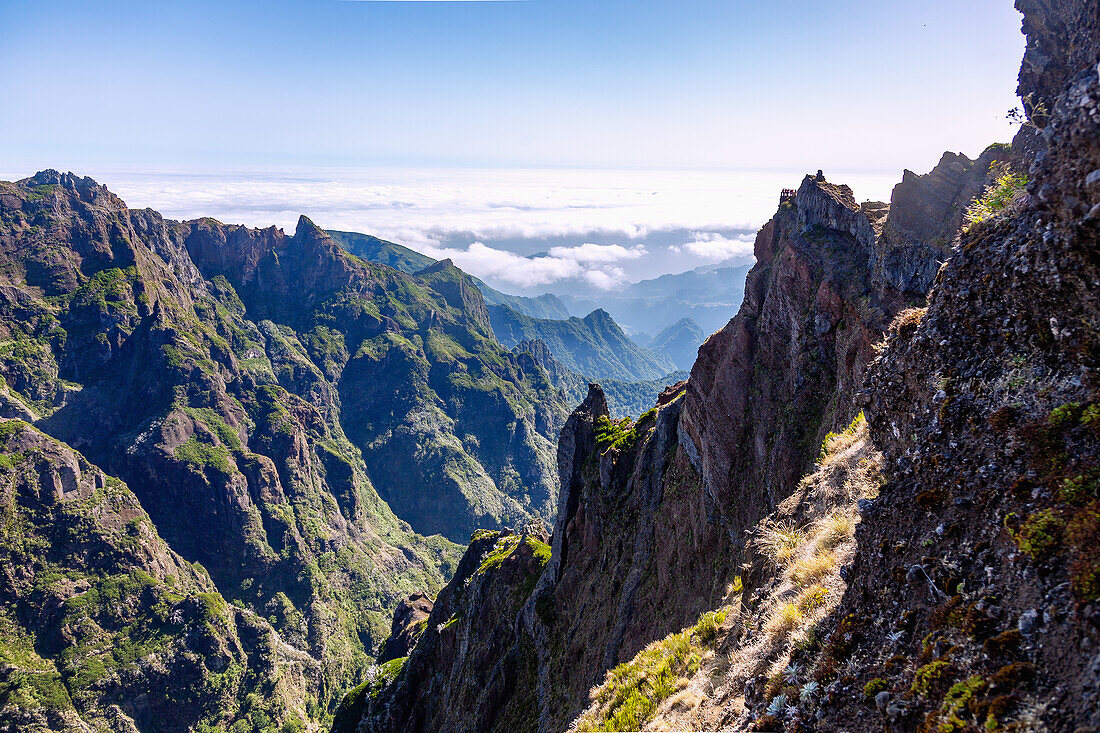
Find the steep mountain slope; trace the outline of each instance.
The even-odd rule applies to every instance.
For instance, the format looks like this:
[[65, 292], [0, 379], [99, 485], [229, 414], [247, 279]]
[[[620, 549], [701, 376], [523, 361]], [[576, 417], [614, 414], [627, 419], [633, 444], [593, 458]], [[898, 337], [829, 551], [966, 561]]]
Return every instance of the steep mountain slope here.
[[[328, 234], [345, 250], [365, 261], [387, 265], [412, 275], [434, 264], [434, 259], [398, 244], [360, 233], [328, 230]], [[567, 319], [569, 315], [564, 305], [555, 295], [548, 293], [535, 297], [518, 296], [502, 293], [477, 278], [472, 278], [484, 296], [486, 302], [492, 305], [505, 305], [532, 318]]]
[[629, 339], [609, 315], [604, 310], [596, 310], [581, 319], [574, 317], [564, 321], [530, 318], [506, 306], [489, 306], [489, 314], [493, 331], [500, 342], [511, 349], [523, 341], [542, 340], [565, 368], [593, 379], [609, 378], [624, 381], [641, 381], [657, 379], [675, 370], [677, 365], [669, 357], [646, 350]]
[[297, 730], [317, 715], [317, 699], [324, 694], [320, 665], [311, 656], [284, 643], [263, 617], [226, 603], [202, 568], [187, 562], [168, 549], [134, 495], [122, 483], [91, 466], [83, 457], [20, 420], [0, 422], [0, 476], [4, 521], [0, 529], [0, 590], [5, 601], [0, 611], [0, 731], [174, 730], [225, 730], [234, 723], [252, 730], [275, 721]]
[[403, 272], [411, 274], [424, 269], [435, 263], [434, 259], [401, 245], [366, 234], [334, 230], [325, 230], [341, 248], [365, 261], [386, 265]]
[[248, 317], [276, 320], [305, 335], [304, 351], [318, 363], [321, 374], [303, 373], [293, 391], [319, 393], [326, 389], [311, 382], [331, 380], [339, 398], [348, 437], [362, 452], [375, 486], [397, 514], [423, 533], [442, 533], [459, 542], [478, 526], [496, 526], [521, 520], [530, 513], [548, 516], [555, 492], [551, 439], [561, 419], [561, 403], [535, 365], [515, 360], [494, 341], [480, 293], [469, 278], [445, 261], [432, 266], [418, 278], [349, 258], [320, 230], [303, 218], [293, 238], [271, 233], [258, 262], [237, 228], [207, 230], [201, 223], [185, 235], [188, 249], [207, 277], [225, 276], [239, 291]]
[[0, 183], [0, 377], [0, 416], [26, 420], [126, 482], [170, 548], [190, 562], [202, 562], [222, 596], [271, 620], [285, 642], [315, 659], [321, 673], [314, 717], [322, 716], [332, 696], [360, 678], [366, 660], [386, 635], [390, 609], [413, 589], [433, 593], [453, 568], [455, 546], [440, 537], [421, 538], [376, 493], [383, 490], [422, 529], [464, 540], [476, 525], [519, 522], [532, 515], [547, 516], [557, 494], [550, 439], [563, 417], [560, 397], [533, 360], [505, 352], [493, 339], [478, 290], [454, 274], [436, 274], [434, 283], [353, 259], [303, 216], [293, 238], [273, 228], [256, 230], [203, 220], [176, 224], [149, 210], [134, 211], [94, 181], [48, 171], [18, 183]]
[[[919, 322], [895, 333], [871, 376], [867, 404], [873, 437], [892, 467], [880, 499], [864, 519], [850, 589], [840, 614], [853, 614], [862, 629], [845, 650], [862, 668], [854, 683], [880, 678], [880, 706], [867, 710], [843, 684], [821, 707], [822, 730], [849, 728], [854, 717], [904, 730], [1017, 726], [1030, 730], [1084, 730], [1100, 725], [1100, 552], [1100, 507], [1096, 479], [1100, 457], [1098, 357], [1100, 263], [1097, 259], [1096, 189], [1089, 174], [1100, 168], [1099, 80], [1095, 63], [1100, 52], [1100, 15], [1094, 3], [1020, 3], [1030, 41], [1021, 74], [1021, 93], [1050, 101], [1039, 155], [1030, 169], [1030, 196], [1000, 218], [972, 227], [937, 278], [935, 293]], [[883, 667], [877, 659], [889, 633], [904, 663]], [[873, 580], [886, 575], [902, 581], [885, 587]], [[919, 521], [899, 509], [919, 505]], [[1046, 37], [1047, 29], [1061, 26], [1066, 35]], [[1048, 74], [1035, 76], [1036, 63], [1048, 66]]]
[[656, 335], [647, 346], [650, 350], [665, 354], [672, 359], [679, 369], [688, 370], [694, 364], [699, 347], [705, 339], [705, 335], [700, 327], [691, 318], [685, 318], [666, 328]]
[[685, 318], [693, 319], [707, 335], [725, 325], [737, 310], [744, 295], [745, 277], [751, 267], [747, 265], [719, 265], [701, 267], [687, 272], [665, 275], [631, 284], [618, 291], [595, 294], [587, 297], [573, 296], [560, 296], [571, 313], [578, 316], [598, 308], [606, 309], [617, 322], [637, 333], [653, 334]]
[[[687, 384], [661, 395], [657, 409], [634, 423], [608, 421], [606, 399], [597, 387], [567, 422], [558, 448], [562, 488], [549, 561], [538, 582], [494, 590], [486, 584], [431, 619], [404, 666], [357, 701], [364, 730], [885, 730], [898, 731], [1091, 730], [1100, 725], [1100, 579], [1098, 482], [1100, 395], [1096, 374], [1100, 326], [1097, 181], [1100, 177], [1100, 15], [1092, 1], [1021, 2], [1029, 38], [1020, 91], [1051, 102], [1044, 113], [1028, 108], [1043, 133], [1022, 132], [1013, 148], [993, 147], [976, 162], [950, 154], [927, 176], [906, 175], [890, 205], [855, 203], [847, 189], [810, 176], [758, 236], [744, 304], [732, 322], [705, 342]], [[472, 547], [462, 564], [490, 573], [519, 546]], [[1009, 200], [1014, 182], [989, 169], [994, 159], [1030, 170], [1029, 196]], [[984, 187], [993, 212], [957, 238], [963, 212]], [[465, 619], [496, 619], [491, 633]]]
[[[867, 370], [892, 319], [922, 294], [894, 287], [914, 259], [887, 256], [886, 228], [915, 217], [909, 207], [932, 204], [906, 190], [943, 191], [935, 182], [959, 173], [976, 184], [957, 187], [947, 209], [962, 210], [987, 177], [991, 152], [977, 162], [950, 155], [935, 171], [898, 189], [892, 209], [882, 204], [856, 204], [849, 189], [810, 176], [756, 238], [756, 263], [747, 279], [745, 301], [735, 319], [703, 344], [689, 380], [661, 394], [656, 409], [634, 423], [610, 421], [603, 391], [595, 387], [567, 424], [558, 447], [562, 487], [549, 564], [506, 633], [498, 628], [491, 643], [460, 623], [451, 644], [481, 658], [480, 667], [494, 670], [475, 687], [440, 661], [433, 640], [434, 616], [409, 658], [407, 671], [362, 703], [366, 731], [420, 726], [418, 717], [401, 717], [406, 705], [432, 710], [423, 690], [468, 704], [440, 711], [430, 726], [445, 730], [473, 730], [467, 720], [484, 720], [483, 729], [513, 725], [515, 704], [522, 706], [526, 729], [562, 730], [598, 698], [579, 723], [580, 729], [638, 729], [668, 705], [688, 704], [675, 694], [678, 679], [715, 671], [716, 652], [740, 653], [736, 629], [748, 629], [754, 613], [770, 619], [766, 603], [813, 590], [817, 609], [836, 607], [844, 588], [835, 563], [854, 552], [849, 533], [839, 532], [830, 551], [797, 556], [816, 569], [797, 571], [831, 586], [773, 585], [774, 567], [758, 561], [759, 551], [745, 544], [746, 532], [763, 533], [776, 509], [808, 522], [840, 521], [878, 488], [871, 473], [858, 480], [868, 490], [835, 490], [811, 509], [806, 486], [848, 485], [844, 476], [811, 479], [824, 438], [852, 423]], [[741, 665], [733, 684], [716, 693], [713, 683], [696, 722], [750, 724], [741, 696], [760, 705], [759, 667]], [[488, 597], [469, 597], [456, 618], [476, 618], [495, 601]], [[874, 462], [870, 446], [836, 464], [857, 473]], [[795, 637], [781, 636], [771, 654], [788, 654]], [[932, 250], [939, 223], [920, 232]]]

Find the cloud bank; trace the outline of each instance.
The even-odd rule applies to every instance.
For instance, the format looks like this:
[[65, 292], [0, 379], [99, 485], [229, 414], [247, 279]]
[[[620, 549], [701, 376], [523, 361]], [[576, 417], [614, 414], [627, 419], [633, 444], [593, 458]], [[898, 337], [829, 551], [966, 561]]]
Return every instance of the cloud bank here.
[[618, 245], [602, 245], [587, 243], [572, 247], [552, 247], [547, 254], [524, 257], [510, 251], [489, 246], [482, 242], [475, 242], [464, 248], [427, 245], [420, 248], [420, 252], [437, 259], [449, 258], [461, 269], [481, 277], [525, 288], [544, 286], [563, 280], [578, 279], [602, 290], [613, 289], [628, 282], [626, 272], [613, 263], [641, 258], [647, 254], [646, 246], [638, 245], [628, 248]]
[[682, 245], [670, 245], [669, 250], [677, 254], [688, 253], [704, 260], [715, 262], [752, 255], [755, 237], [748, 234], [740, 235], [732, 239], [715, 232], [693, 232], [693, 240]]
[[[136, 208], [151, 207], [176, 220], [210, 216], [228, 223], [292, 228], [302, 212], [324, 228], [364, 232], [406, 245], [435, 258], [450, 257], [458, 266], [493, 283], [521, 288], [543, 287], [567, 281], [608, 289], [666, 272], [678, 272], [733, 257], [751, 255], [751, 235], [775, 212], [779, 189], [798, 185], [802, 172], [768, 172], [636, 170], [359, 168], [297, 171], [255, 169], [197, 173], [192, 171], [87, 171]], [[897, 177], [830, 174], [830, 179], [848, 182], [861, 198], [887, 198]]]

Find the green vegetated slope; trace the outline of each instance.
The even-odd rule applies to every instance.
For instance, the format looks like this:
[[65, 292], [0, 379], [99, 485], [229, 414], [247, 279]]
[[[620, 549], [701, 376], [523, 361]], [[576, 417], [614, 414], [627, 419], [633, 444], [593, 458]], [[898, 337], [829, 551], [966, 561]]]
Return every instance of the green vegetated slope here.
[[[434, 264], [436, 260], [404, 246], [361, 233], [328, 230], [328, 234], [344, 249], [364, 260], [387, 265], [406, 273], [413, 274]], [[535, 297], [519, 296], [504, 293], [491, 287], [477, 278], [472, 278], [484, 296], [486, 302], [493, 305], [506, 305], [521, 313], [537, 318], [566, 319], [569, 315], [564, 305], [555, 295], [548, 293]]]
[[[557, 497], [552, 444], [563, 414], [559, 394], [531, 358], [513, 356], [495, 343], [476, 289], [450, 280], [433, 283], [351, 257], [304, 217], [295, 236], [201, 220], [176, 224], [149, 210], [135, 211], [90, 179], [48, 171], [17, 183], [0, 183], [0, 417], [23, 419], [126, 483], [171, 551], [206, 568], [211, 581], [200, 588], [273, 626], [288, 653], [308, 658], [315, 675], [297, 685], [317, 702], [308, 709], [297, 706], [304, 722], [324, 720], [336, 695], [360, 679], [366, 664], [387, 633], [391, 608], [410, 591], [435, 592], [453, 571], [457, 547], [437, 532], [462, 542], [476, 525], [498, 526], [548, 514]], [[48, 621], [29, 611], [37, 601], [20, 585], [5, 611], [19, 628], [10, 633], [33, 638]], [[51, 664], [67, 664], [73, 642], [65, 634], [35, 652]], [[235, 696], [269, 695], [260, 678], [246, 674], [233, 682]], [[134, 613], [151, 613], [156, 600], [146, 593], [132, 603]], [[172, 699], [154, 688], [145, 706]], [[289, 712], [263, 712], [281, 726]], [[112, 682], [126, 698], [129, 676]], [[79, 593], [80, 583], [57, 590], [68, 597]], [[79, 531], [98, 532], [96, 514]], [[86, 559], [95, 573], [102, 558], [92, 553]], [[395, 499], [396, 516], [379, 494]], [[117, 720], [145, 713], [122, 710]]]
[[535, 319], [504, 306], [490, 306], [489, 311], [493, 331], [503, 345], [512, 348], [521, 342], [538, 339], [545, 343], [558, 361], [567, 369], [594, 379], [615, 379], [623, 381], [657, 380], [678, 367], [668, 356], [651, 352], [639, 346], [629, 339], [615, 321], [604, 310], [595, 310], [583, 319], [574, 317], [567, 320]]
[[350, 253], [366, 261], [387, 265], [410, 275], [435, 263], [434, 259], [401, 245], [366, 234], [333, 230], [326, 230], [336, 243]]
[[689, 370], [694, 363], [700, 346], [706, 337], [701, 328], [691, 318], [684, 318], [661, 331], [647, 346], [652, 351], [664, 354], [673, 360], [679, 369]]
[[27, 732], [121, 730], [207, 731], [224, 730], [304, 730], [308, 721], [325, 717], [318, 702], [326, 687], [318, 659], [285, 644], [265, 617], [226, 602], [201, 565], [188, 563], [169, 549], [127, 485], [97, 469], [79, 454], [18, 419], [0, 422], [0, 511], [0, 598], [0, 728]]

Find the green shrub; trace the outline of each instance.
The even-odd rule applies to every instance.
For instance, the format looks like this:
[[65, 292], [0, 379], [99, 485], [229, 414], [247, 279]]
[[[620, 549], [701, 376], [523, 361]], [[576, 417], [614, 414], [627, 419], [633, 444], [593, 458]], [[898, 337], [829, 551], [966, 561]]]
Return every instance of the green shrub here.
[[1046, 509], [1031, 514], [1018, 531], [1013, 535], [1019, 549], [1034, 560], [1042, 560], [1048, 558], [1062, 543], [1062, 531], [1065, 525], [1064, 520], [1052, 509]]
[[606, 416], [600, 416], [596, 422], [595, 435], [598, 448], [602, 454], [614, 449], [626, 451], [633, 447], [639, 435], [637, 428], [638, 423], [632, 424], [628, 418], [616, 421], [611, 420]]
[[888, 689], [888, 683], [882, 678], [874, 678], [864, 685], [863, 690], [865, 697], [874, 698], [878, 693]]
[[917, 669], [911, 688], [911, 692], [924, 696], [938, 688], [942, 689], [942, 685], [951, 671], [951, 665], [949, 661], [941, 659], [928, 663]]
[[991, 171], [996, 177], [995, 182], [988, 187], [980, 198], [974, 201], [966, 211], [966, 217], [967, 229], [993, 217], [1008, 207], [1014, 199], [1025, 191], [1029, 180], [1025, 173], [1017, 173], [1006, 164], [999, 164], [995, 162], [991, 167]]

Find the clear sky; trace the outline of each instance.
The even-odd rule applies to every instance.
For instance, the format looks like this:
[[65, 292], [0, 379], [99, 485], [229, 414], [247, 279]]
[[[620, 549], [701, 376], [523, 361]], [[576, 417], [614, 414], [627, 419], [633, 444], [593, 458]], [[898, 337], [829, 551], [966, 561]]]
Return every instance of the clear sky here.
[[931, 167], [945, 148], [975, 154], [988, 143], [1012, 135], [1003, 115], [1014, 103], [1015, 76], [1024, 44], [1011, 0], [562, 0], [394, 2], [326, 0], [260, 1], [0, 0], [0, 169], [165, 169], [263, 165], [284, 169], [350, 165], [647, 167], [709, 167], [750, 170], [836, 168], [890, 172]]

